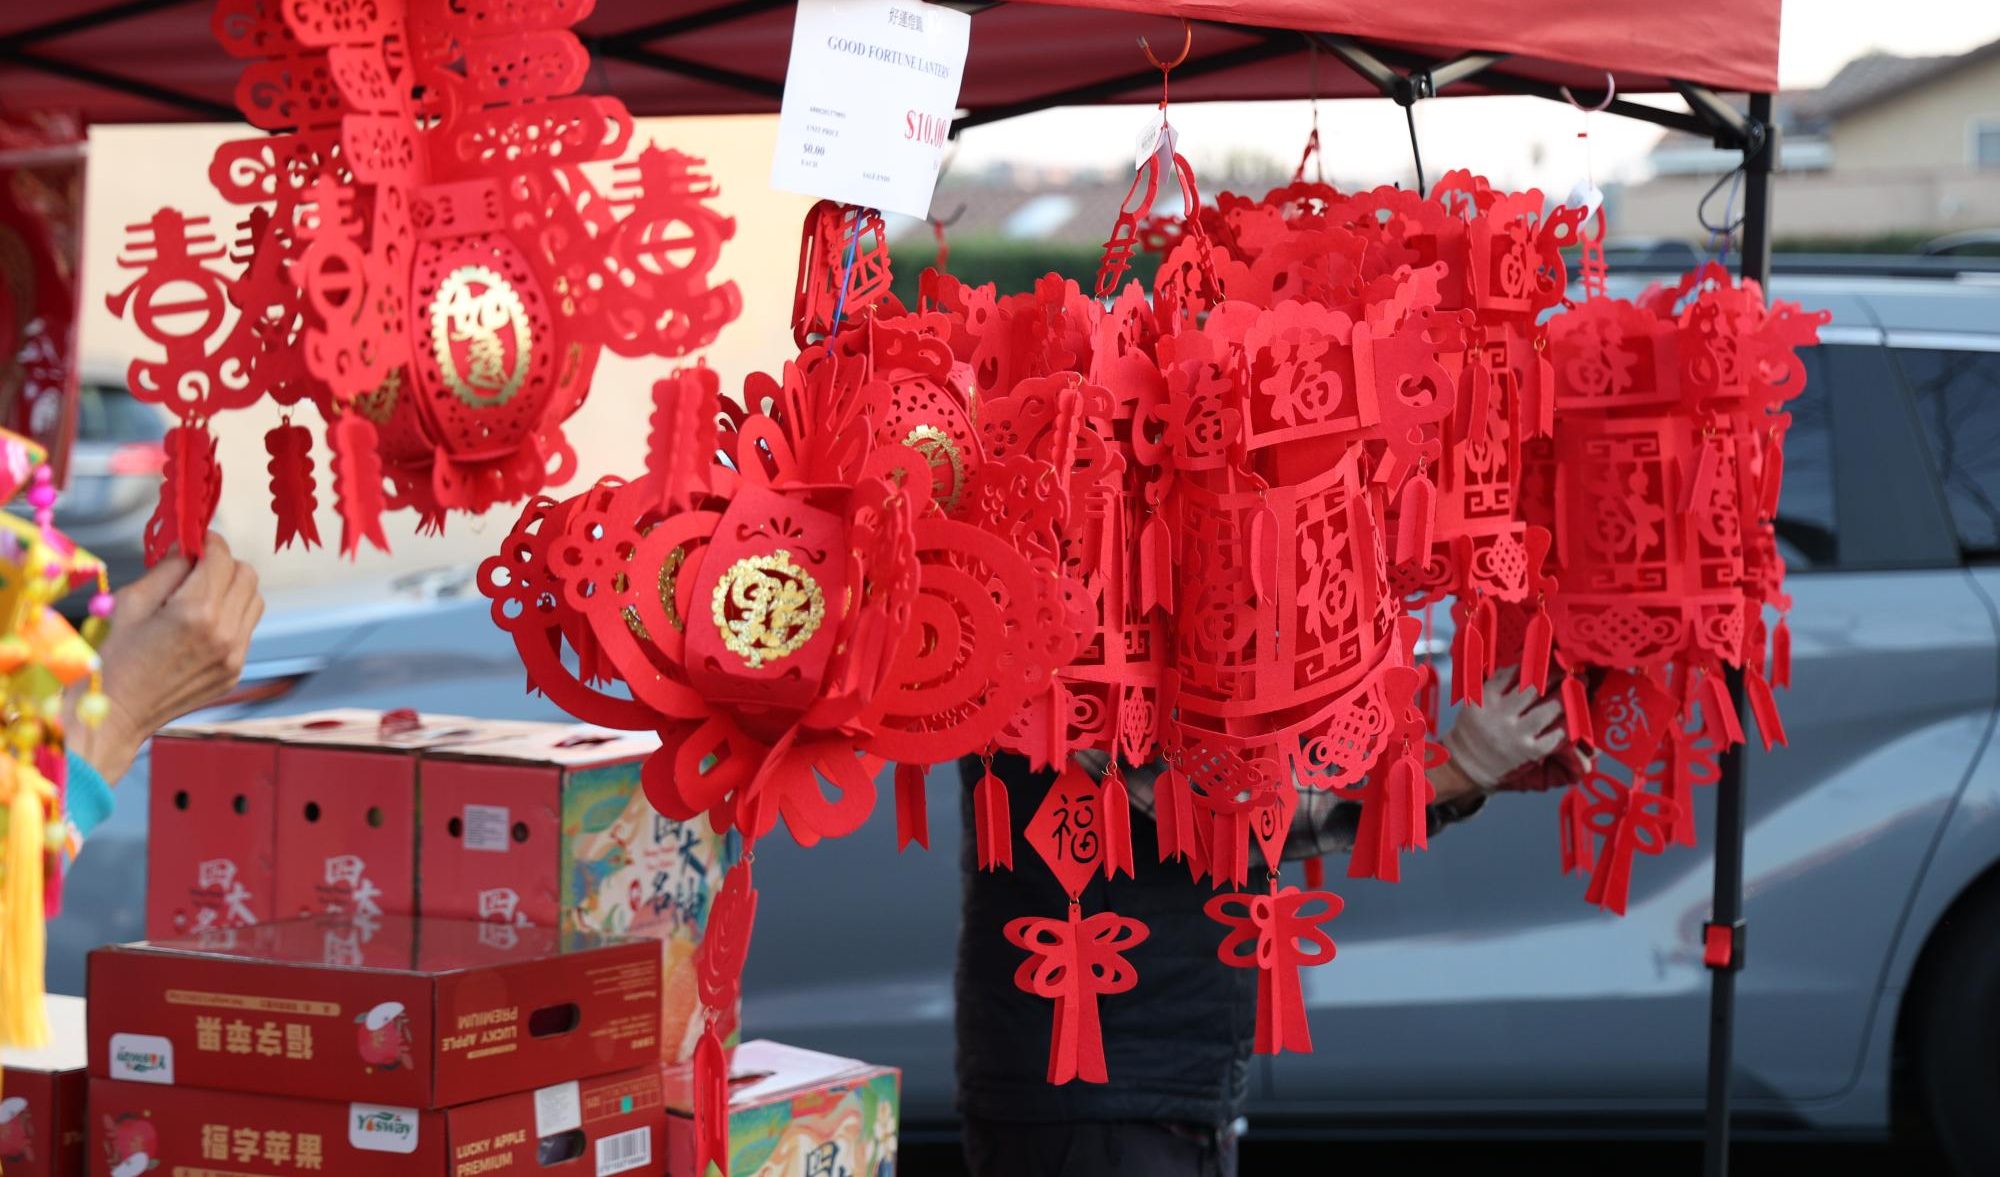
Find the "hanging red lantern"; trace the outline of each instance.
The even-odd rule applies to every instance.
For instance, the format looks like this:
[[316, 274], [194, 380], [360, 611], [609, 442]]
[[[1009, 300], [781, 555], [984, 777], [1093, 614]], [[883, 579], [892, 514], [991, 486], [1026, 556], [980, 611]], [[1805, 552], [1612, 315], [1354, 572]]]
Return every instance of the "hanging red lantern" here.
[[1744, 736], [1724, 668], [1740, 668], [1749, 705], [1766, 748], [1785, 740], [1766, 668], [1773, 665], [1766, 611], [1788, 609], [1772, 525], [1782, 479], [1783, 404], [1804, 389], [1804, 370], [1796, 350], [1812, 344], [1827, 316], [1781, 302], [1767, 305], [1761, 290], [1711, 263], [1675, 287], [1651, 289], [1636, 302], [1591, 299], [1550, 322], [1556, 426], [1530, 481], [1530, 505], [1555, 535], [1556, 589], [1548, 601], [1557, 661], [1563, 665], [1573, 733], [1598, 749], [1599, 765], [1565, 802], [1566, 866], [1594, 869], [1590, 901], [1620, 912], [1625, 906], [1632, 856], [1693, 839], [1691, 787], [1715, 779], [1714, 757]]
[[[223, 145], [210, 170], [223, 197], [250, 210], [234, 253], [244, 268], [231, 276], [187, 240], [186, 220], [164, 210], [134, 243], [139, 282], [112, 301], [168, 352], [165, 361], [135, 360], [132, 389], [181, 416], [185, 455], [202, 450], [211, 415], [268, 397], [287, 407], [310, 399], [327, 423], [343, 550], [388, 545], [378, 517], [386, 507], [411, 507], [430, 530], [450, 511], [478, 512], [571, 477], [575, 462], [561, 425], [582, 404], [600, 349], [675, 357], [705, 344], [741, 307], [734, 288], [707, 278], [734, 224], [704, 205], [716, 192], [689, 156], [648, 148], [624, 168], [608, 198], [581, 169], [624, 154], [631, 120], [617, 101], [577, 94], [589, 57], [570, 28], [588, 5], [528, 6], [418, 0], [356, 12], [325, 0], [269, 8], [249, 0], [220, 0], [214, 26], [228, 51], [248, 61], [236, 95], [247, 119], [273, 136]], [[281, 540], [317, 541], [297, 520], [311, 505], [314, 474], [310, 451], [289, 434], [267, 440]], [[189, 459], [169, 464], [166, 503], [149, 557], [183, 533], [196, 551], [216, 478]], [[230, 304], [170, 341], [148, 325], [148, 298], [178, 273]]]

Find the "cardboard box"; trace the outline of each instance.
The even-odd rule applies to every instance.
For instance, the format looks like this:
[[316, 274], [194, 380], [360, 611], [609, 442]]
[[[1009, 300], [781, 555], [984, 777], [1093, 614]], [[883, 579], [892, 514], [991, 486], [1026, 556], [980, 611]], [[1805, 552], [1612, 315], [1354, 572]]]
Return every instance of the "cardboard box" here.
[[0, 1169], [9, 1177], [83, 1177], [85, 1156], [86, 1096], [85, 1002], [80, 998], [52, 995], [45, 997], [51, 1031], [49, 1043], [40, 1049], [0, 1048]]
[[628, 1069], [659, 1058], [660, 954], [655, 943], [546, 929], [500, 929], [474, 921], [419, 920], [389, 916], [362, 926], [320, 919], [283, 920], [236, 931], [237, 944], [225, 950], [188, 940], [106, 947], [90, 953], [89, 1074], [97, 1078], [420, 1108], [446, 1107], [570, 1079]]
[[421, 756], [439, 749], [514, 736], [544, 725], [396, 711], [342, 709], [217, 725], [202, 729], [212, 737], [275, 744], [274, 919], [321, 913], [362, 922], [383, 916], [417, 914], [417, 820]]
[[639, 782], [642, 763], [658, 746], [658, 738], [578, 725], [550, 725], [526, 735], [446, 749], [424, 757], [418, 903], [424, 915], [473, 918], [522, 927], [551, 927], [658, 939], [663, 952], [663, 1060], [674, 1063], [690, 1058], [702, 1027], [691, 960], [726, 871], [740, 856], [740, 837], [718, 835], [705, 816], [685, 825], [661, 817], [648, 802]]
[[[731, 1177], [819, 1177], [822, 1173], [850, 1177], [891, 1177], [895, 1173], [899, 1126], [900, 1071], [758, 1039], [738, 1047], [732, 1056], [729, 1141]], [[667, 1069], [667, 1177], [702, 1177], [694, 1171], [691, 1063]]]
[[149, 1172], [170, 1177], [293, 1177], [310, 1172], [342, 1177], [473, 1177], [485, 1174], [546, 1173], [578, 1177], [657, 1173], [662, 1146], [661, 1081], [656, 1065], [439, 1110], [298, 1099], [99, 1079], [90, 1081], [93, 1135], [88, 1159], [91, 1177], [138, 1177]]
[[277, 745], [267, 742], [239, 740], [212, 729], [182, 728], [160, 733], [152, 746], [145, 932], [153, 938], [171, 938], [268, 922], [274, 913]]

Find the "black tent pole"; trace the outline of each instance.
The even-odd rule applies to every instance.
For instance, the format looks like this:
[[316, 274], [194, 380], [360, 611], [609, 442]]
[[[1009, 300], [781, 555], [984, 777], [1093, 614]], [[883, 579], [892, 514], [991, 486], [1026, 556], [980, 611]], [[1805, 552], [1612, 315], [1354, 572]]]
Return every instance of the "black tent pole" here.
[[[1708, 1177], [1727, 1177], [1731, 1128], [1731, 1082], [1735, 1020], [1736, 975], [1744, 963], [1743, 876], [1745, 829], [1744, 747], [1726, 749], [1719, 759], [1711, 918], [1704, 928], [1704, 959], [1711, 972], [1704, 1174]], [[1771, 94], [1750, 95], [1748, 131], [1744, 145], [1745, 199], [1740, 273], [1767, 286], [1771, 264], [1772, 175], [1777, 148]], [[1742, 671], [1732, 669], [1728, 674], [1730, 699], [1742, 699]]]

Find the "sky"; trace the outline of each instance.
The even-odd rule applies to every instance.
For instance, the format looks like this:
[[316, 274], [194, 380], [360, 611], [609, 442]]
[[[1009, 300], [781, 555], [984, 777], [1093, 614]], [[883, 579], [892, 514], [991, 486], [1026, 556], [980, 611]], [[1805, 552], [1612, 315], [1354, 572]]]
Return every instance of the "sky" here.
[[[1642, 176], [1644, 156], [1661, 133], [1649, 125], [1604, 115], [1593, 118], [1538, 98], [1494, 97], [1420, 102], [1415, 114], [1427, 172], [1434, 176], [1453, 167], [1470, 167], [1508, 188], [1535, 186], [1564, 193], [1585, 176], [1599, 183]], [[1780, 81], [1788, 90], [1819, 86], [1850, 59], [1874, 51], [1913, 55], [1958, 53], [2000, 37], [2000, 2], [1980, 0], [1788, 0], [1782, 12]], [[949, 167], [973, 171], [1000, 162], [1096, 169], [1126, 158], [1149, 108], [1112, 107], [1049, 111], [967, 131]], [[1298, 158], [1312, 121], [1306, 102], [1248, 104], [1186, 104], [1172, 110], [1182, 149], [1198, 171], [1220, 169], [1232, 154], [1260, 154], [1291, 164]], [[1385, 100], [1321, 102], [1318, 119], [1330, 177], [1350, 183], [1407, 181], [1411, 177], [1408, 133], [1401, 110]]]

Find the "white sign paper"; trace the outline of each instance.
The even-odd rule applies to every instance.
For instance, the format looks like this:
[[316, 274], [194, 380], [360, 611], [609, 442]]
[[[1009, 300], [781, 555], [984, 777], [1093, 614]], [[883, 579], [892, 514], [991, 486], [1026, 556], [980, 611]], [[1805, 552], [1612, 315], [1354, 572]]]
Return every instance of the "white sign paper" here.
[[971, 23], [969, 14], [916, 0], [799, 0], [771, 179], [774, 188], [922, 218], [927, 217], [960, 91]]

